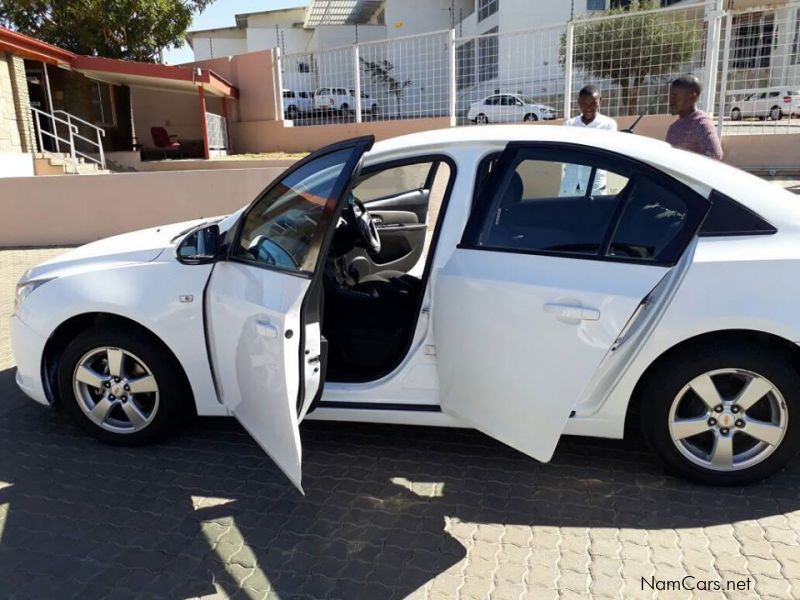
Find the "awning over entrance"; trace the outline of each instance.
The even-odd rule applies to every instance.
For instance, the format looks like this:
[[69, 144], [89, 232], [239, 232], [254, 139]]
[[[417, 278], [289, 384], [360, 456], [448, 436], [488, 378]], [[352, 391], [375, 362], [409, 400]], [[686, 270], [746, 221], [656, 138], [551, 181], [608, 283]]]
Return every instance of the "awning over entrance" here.
[[239, 98], [237, 88], [210, 70], [205, 69], [136, 62], [85, 56], [78, 56], [72, 61], [71, 68], [90, 78], [112, 84], [151, 88], [167, 91], [188, 92], [196, 91], [201, 86], [206, 94], [223, 98]]

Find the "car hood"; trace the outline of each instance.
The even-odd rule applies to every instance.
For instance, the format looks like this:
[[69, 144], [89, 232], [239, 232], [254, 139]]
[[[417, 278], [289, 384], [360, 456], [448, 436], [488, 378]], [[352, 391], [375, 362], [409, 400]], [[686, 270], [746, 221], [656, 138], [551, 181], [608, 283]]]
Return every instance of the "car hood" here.
[[24, 275], [22, 280], [49, 278], [76, 272], [114, 265], [149, 262], [155, 260], [165, 249], [174, 247], [180, 240], [183, 234], [199, 225], [220, 220], [206, 218], [167, 225], [131, 232], [98, 240], [68, 251], [32, 268]]

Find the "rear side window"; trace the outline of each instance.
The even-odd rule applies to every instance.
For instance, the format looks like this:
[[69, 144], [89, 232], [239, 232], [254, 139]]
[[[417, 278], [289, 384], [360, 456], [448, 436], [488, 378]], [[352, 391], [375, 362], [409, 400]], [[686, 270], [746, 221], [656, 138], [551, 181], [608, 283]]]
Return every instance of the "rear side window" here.
[[769, 235], [778, 232], [775, 227], [753, 211], [721, 193], [714, 191], [711, 196], [712, 206], [698, 234], [704, 237], [748, 235]]
[[482, 191], [461, 243], [468, 248], [537, 254], [619, 259], [672, 265], [677, 260], [708, 209], [708, 201], [691, 190], [650, 168], [607, 153], [583, 150], [572, 152], [564, 144], [554, 144], [553, 150], [519, 149], [516, 154], [509, 150], [500, 158]]
[[295, 93], [292, 91], [284, 91], [283, 93], [283, 97], [286, 98], [295, 98]]

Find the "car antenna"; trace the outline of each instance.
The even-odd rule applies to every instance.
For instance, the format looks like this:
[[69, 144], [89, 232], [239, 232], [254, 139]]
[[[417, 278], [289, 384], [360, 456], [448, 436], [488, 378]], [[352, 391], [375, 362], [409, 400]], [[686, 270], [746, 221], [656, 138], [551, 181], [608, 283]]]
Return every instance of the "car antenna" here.
[[634, 122], [631, 126], [625, 129], [621, 130], [622, 132], [629, 133], [633, 133], [633, 130], [639, 122], [643, 117], [645, 115], [640, 115]]

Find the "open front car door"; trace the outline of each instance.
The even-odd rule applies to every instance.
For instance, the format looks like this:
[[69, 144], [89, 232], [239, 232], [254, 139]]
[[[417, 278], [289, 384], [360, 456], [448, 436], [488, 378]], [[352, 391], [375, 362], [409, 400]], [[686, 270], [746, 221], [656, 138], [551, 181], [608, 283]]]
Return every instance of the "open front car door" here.
[[299, 423], [313, 401], [322, 391], [325, 368], [325, 342], [321, 337], [322, 269], [346, 193], [365, 153], [373, 144], [373, 136], [368, 136], [329, 146], [299, 162], [271, 184], [248, 208], [226, 238], [226, 257], [215, 264], [208, 284], [205, 299], [209, 351], [219, 398], [301, 492], [301, 449]]

